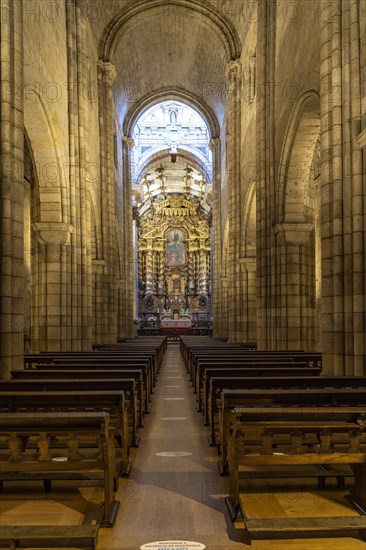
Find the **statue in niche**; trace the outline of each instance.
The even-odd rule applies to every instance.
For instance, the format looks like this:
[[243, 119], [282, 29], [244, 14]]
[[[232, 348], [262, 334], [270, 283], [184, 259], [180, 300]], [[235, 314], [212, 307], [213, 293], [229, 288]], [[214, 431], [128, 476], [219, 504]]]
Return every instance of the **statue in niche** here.
[[180, 230], [171, 230], [168, 235], [167, 256], [167, 264], [170, 266], [180, 266], [185, 265], [186, 261], [186, 248], [184, 242], [184, 233]]

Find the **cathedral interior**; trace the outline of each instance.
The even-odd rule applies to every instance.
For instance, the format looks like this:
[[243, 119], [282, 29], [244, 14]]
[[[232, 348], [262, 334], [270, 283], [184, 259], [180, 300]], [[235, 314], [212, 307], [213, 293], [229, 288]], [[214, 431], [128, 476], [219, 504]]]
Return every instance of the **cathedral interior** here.
[[[0, 408], [5, 428], [0, 427], [0, 547], [13, 548], [88, 547], [100, 550], [177, 549], [235, 550], [241, 548], [284, 550], [365, 550], [366, 508], [366, 434], [363, 427], [366, 411], [366, 287], [366, 0], [1, 0], [0, 119]], [[251, 427], [251, 439], [262, 438], [253, 455], [291, 456], [298, 465], [310, 448], [327, 455], [318, 465], [318, 475], [301, 473], [297, 494], [310, 515], [327, 516], [322, 539], [308, 533], [310, 523], [296, 524], [297, 535], [283, 536], [281, 509], [291, 519], [292, 496], [278, 502], [274, 517], [265, 498], [279, 487], [260, 489], [260, 500], [248, 499], [253, 489], [248, 470], [258, 467], [237, 450], [245, 439], [244, 407], [270, 406], [270, 398], [283, 407], [312, 405], [319, 417], [295, 418], [289, 453], [277, 424], [258, 436], [258, 427]], [[320, 380], [296, 386], [298, 402], [276, 397], [234, 398], [233, 381], [223, 386], [201, 373], [200, 345], [216, 370], [220, 361], [237, 368], [235, 361], [250, 361], [258, 376], [272, 378], [264, 368], [277, 367], [287, 386], [259, 384], [257, 390], [295, 388], [287, 369], [291, 360], [302, 377], [304, 364], [316, 377], [333, 379], [331, 390]], [[108, 463], [111, 425], [122, 450], [122, 475], [93, 491], [83, 479], [77, 488], [51, 451], [67, 439], [69, 462], [77, 463], [93, 422], [99, 425], [99, 463]], [[81, 403], [85, 391], [106, 393], [104, 406], [85, 401], [77, 436], [67, 426], [66, 413], [51, 392], [72, 392]], [[114, 352], [129, 370], [121, 384], [125, 414], [118, 424], [106, 401], [118, 387]], [[338, 483], [330, 499], [309, 485], [318, 479], [318, 489], [332, 484], [323, 472], [340, 466], [342, 447], [349, 470], [332, 475]], [[27, 462], [29, 440], [41, 455], [21, 479], [31, 481], [29, 488], [19, 483], [18, 459]], [[243, 511], [246, 497], [246, 509], [261, 508], [272, 526], [250, 523]], [[217, 475], [218, 454], [206, 442], [210, 427], [225, 467], [229, 467], [230, 477]], [[97, 389], [94, 363], [99, 353], [101, 370], [108, 369]], [[104, 519], [90, 521], [89, 509], [104, 505]], [[41, 429], [41, 417], [47, 426], [66, 430], [67, 438]], [[54, 541], [34, 533], [40, 525], [48, 526]], [[249, 478], [247, 492], [233, 491], [239, 479]], [[23, 414], [23, 428], [33, 426], [31, 435], [24, 434], [15, 422]], [[40, 356], [48, 370], [36, 380]], [[98, 542], [85, 530], [101, 526]], [[290, 459], [270, 472], [282, 481], [278, 468], [291, 466]], [[76, 369], [73, 384], [66, 374], [67, 366]], [[88, 379], [82, 382], [83, 361], [88, 363]], [[25, 392], [39, 392], [37, 406]], [[63, 375], [55, 376], [57, 361], [63, 365]], [[309, 402], [301, 401], [305, 387]], [[229, 494], [235, 510], [224, 500]], [[223, 459], [227, 439], [227, 464]]]

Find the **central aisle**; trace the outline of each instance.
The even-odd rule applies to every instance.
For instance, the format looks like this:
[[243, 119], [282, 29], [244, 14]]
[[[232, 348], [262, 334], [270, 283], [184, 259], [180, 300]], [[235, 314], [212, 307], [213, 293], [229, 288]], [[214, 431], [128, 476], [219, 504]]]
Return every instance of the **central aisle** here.
[[[210, 550], [234, 550], [244, 546], [229, 539], [235, 535], [227, 516], [223, 499], [223, 481], [218, 475], [216, 450], [210, 448], [207, 441], [207, 432], [196, 409], [195, 397], [179, 349], [178, 343], [169, 345], [153, 396], [150, 415], [145, 415], [145, 426], [141, 431], [140, 445], [134, 458], [132, 473], [128, 480], [123, 479], [118, 497], [121, 503], [116, 524], [113, 529], [101, 529], [98, 549], [138, 550], [142, 544], [162, 540], [188, 540], [203, 543]], [[183, 453], [185, 456], [161, 456], [156, 453]], [[227, 532], [228, 527], [231, 531], [230, 538]]]
[[[242, 550], [246, 549], [259, 550], [365, 550], [365, 542], [351, 538], [330, 538], [286, 540], [269, 540], [253, 541], [252, 546], [243, 545], [241, 536], [233, 527], [228, 517], [224, 499], [227, 492], [227, 479], [218, 476], [216, 449], [210, 448], [207, 441], [208, 429], [203, 426], [201, 417], [196, 411], [196, 400], [179, 349], [178, 343], [169, 345], [153, 396], [150, 415], [145, 415], [145, 426], [141, 431], [140, 447], [135, 452], [131, 477], [121, 479], [118, 497], [121, 503], [114, 529], [101, 529], [97, 550], [139, 550], [141, 545], [151, 542], [160, 541], [188, 540], [206, 545], [206, 550]], [[264, 501], [256, 500], [256, 504], [262, 509]]]

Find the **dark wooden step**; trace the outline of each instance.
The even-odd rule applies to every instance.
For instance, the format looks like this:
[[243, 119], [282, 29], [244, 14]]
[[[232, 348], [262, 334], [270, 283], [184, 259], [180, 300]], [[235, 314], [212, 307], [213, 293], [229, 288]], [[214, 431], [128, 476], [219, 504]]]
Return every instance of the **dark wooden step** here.
[[25, 525], [21, 525], [17, 526], [0, 526], [0, 548], [6, 547], [14, 550], [20, 548], [70, 548], [95, 549], [97, 544], [99, 525], [70, 525], [58, 526], [50, 525], [45, 526]]

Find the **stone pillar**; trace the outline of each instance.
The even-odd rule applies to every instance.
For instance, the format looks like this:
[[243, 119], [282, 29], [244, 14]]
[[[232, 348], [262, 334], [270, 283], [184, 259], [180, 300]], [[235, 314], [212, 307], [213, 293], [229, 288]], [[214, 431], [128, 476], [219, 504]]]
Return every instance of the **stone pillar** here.
[[320, 1], [321, 26], [321, 160], [322, 164], [321, 177], [322, 216], [321, 221], [322, 249], [322, 272], [323, 352], [325, 373], [339, 375], [364, 375], [366, 362], [365, 321], [366, 302], [365, 245], [366, 210], [365, 201], [365, 118], [361, 117], [365, 110], [365, 75], [361, 73], [362, 46], [361, 37], [364, 30], [360, 20], [361, 3], [357, 0], [334, 0], [331, 11], [326, 0]]
[[0, 44], [1, 48], [0, 71], [0, 126], [1, 130], [0, 149], [1, 160], [0, 165], [0, 209], [1, 213], [0, 248], [1, 271], [0, 276], [0, 377], [7, 377], [10, 369], [23, 367], [24, 310], [24, 201], [23, 175], [24, 171], [24, 161], [23, 92], [23, 3], [4, 0], [1, 4], [1, 17]]
[[241, 326], [243, 342], [244, 341], [256, 342], [256, 329], [257, 331], [256, 322], [256, 257], [248, 257], [240, 259], [241, 275], [243, 294], [243, 300], [242, 327]]
[[274, 229], [277, 238], [278, 250], [277, 264], [279, 268], [277, 294], [278, 298], [277, 313], [277, 326], [276, 343], [277, 349], [302, 349], [309, 351], [314, 348], [315, 326], [315, 287], [313, 257], [314, 241], [314, 228], [312, 224], [302, 223], [285, 223], [276, 225]]
[[125, 136], [122, 141], [123, 149], [123, 189], [124, 193], [123, 200], [123, 215], [124, 213], [123, 228], [124, 258], [124, 266], [126, 286], [125, 291], [125, 309], [124, 313], [125, 325], [125, 337], [131, 337], [135, 335], [136, 331], [133, 321], [134, 301], [134, 296], [137, 291], [135, 283], [134, 270], [135, 272], [135, 257], [133, 247], [132, 220], [133, 209], [132, 208], [132, 178], [131, 155], [131, 151], [134, 145], [133, 139]]
[[242, 299], [242, 285], [239, 261], [242, 235], [242, 199], [241, 180], [240, 161], [241, 139], [241, 64], [239, 60], [229, 62], [227, 67], [228, 91], [227, 114], [227, 183], [229, 195], [229, 231], [228, 254], [228, 313], [229, 341], [242, 341], [242, 324], [241, 313], [243, 308]]
[[213, 192], [212, 215], [212, 239], [211, 244], [213, 263], [212, 269], [213, 269], [212, 279], [213, 283], [212, 294], [212, 312], [214, 321], [213, 326], [213, 336], [216, 338], [222, 338], [222, 281], [221, 277], [222, 271], [222, 242], [223, 240], [221, 226], [221, 173], [220, 156], [221, 143], [219, 138], [212, 138], [210, 142], [210, 147], [212, 151], [213, 177]]
[[116, 237], [115, 202], [114, 145], [114, 107], [112, 90], [116, 75], [114, 65], [107, 61], [98, 61], [99, 116], [100, 149], [101, 214], [102, 236], [102, 255], [100, 259], [104, 260], [104, 268], [93, 274], [97, 279], [96, 286], [99, 290], [100, 294], [96, 303], [100, 305], [94, 313], [95, 322], [100, 331], [95, 331], [95, 337], [98, 342], [115, 342], [117, 338], [117, 307], [118, 301], [115, 287], [118, 271], [118, 245]]
[[[67, 228], [71, 222], [73, 229], [66, 255], [61, 252], [61, 260], [60, 269], [63, 275], [59, 292], [63, 295], [62, 302], [63, 313], [62, 324], [59, 331], [63, 339], [59, 343], [59, 349], [76, 350], [90, 350], [92, 342], [92, 285], [93, 281], [91, 259], [91, 210], [87, 168], [89, 164], [88, 149], [86, 145], [88, 129], [88, 110], [90, 106], [84, 90], [88, 87], [88, 69], [86, 65], [87, 33], [79, 0], [66, 0], [67, 61], [68, 77], [67, 86], [69, 110], [69, 204], [63, 204], [62, 219]], [[55, 350], [56, 343], [54, 339], [47, 345], [41, 336], [39, 343], [48, 350], [50, 344]]]
[[70, 265], [71, 253], [71, 236], [74, 228], [70, 225], [60, 222], [38, 222], [33, 225], [33, 231], [36, 237], [36, 249], [31, 252], [35, 255], [34, 265], [36, 270], [34, 279], [36, 283], [32, 293], [32, 316], [33, 320], [32, 329], [32, 349], [42, 351], [65, 351], [70, 349], [71, 335], [73, 329], [70, 314], [70, 309], [67, 304], [70, 293], [67, 274], [64, 267]]
[[256, 195], [257, 292], [257, 349], [275, 349], [276, 345], [275, 339], [277, 299], [276, 295], [275, 238], [272, 221], [276, 219], [276, 202], [275, 191], [276, 187], [275, 174], [274, 138], [275, 134], [274, 113], [276, 77], [275, 78], [276, 56], [275, 46], [276, 42], [276, 12], [277, 4], [271, 0], [258, 0], [258, 12], [262, 16], [258, 17], [257, 38], [257, 90], [258, 88], [256, 119], [257, 132], [256, 145], [256, 162], [257, 166]]

